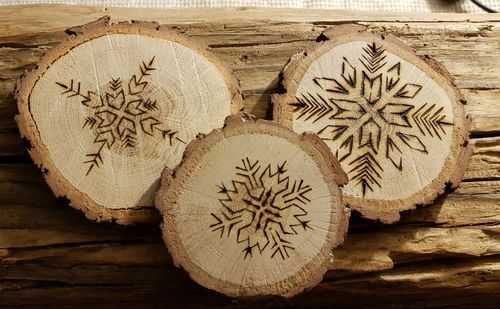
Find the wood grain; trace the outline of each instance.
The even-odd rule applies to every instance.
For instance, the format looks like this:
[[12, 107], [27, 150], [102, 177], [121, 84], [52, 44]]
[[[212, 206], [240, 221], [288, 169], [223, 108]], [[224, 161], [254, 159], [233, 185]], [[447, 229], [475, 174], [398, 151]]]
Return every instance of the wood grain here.
[[172, 173], [167, 167], [162, 174], [160, 187], [155, 197], [155, 206], [162, 214], [162, 236], [175, 264], [188, 272], [191, 278], [205, 287], [235, 298], [244, 298], [274, 295], [290, 298], [318, 284], [329, 269], [332, 249], [341, 246], [346, 237], [350, 213], [343, 200], [340, 185], [347, 184], [347, 176], [326, 144], [317, 135], [309, 133], [298, 134], [273, 121], [249, 119], [245, 116], [231, 116], [226, 119], [224, 127], [191, 142], [186, 148], [181, 165]]
[[203, 45], [192, 39], [177, 32], [160, 29], [157, 23], [141, 21], [109, 24], [109, 15], [90, 23], [68, 30], [72, 37], [63, 41], [37, 62], [37, 67], [19, 81], [15, 91], [19, 115], [15, 117], [20, 133], [31, 145], [28, 153], [35, 163], [47, 170], [45, 180], [56, 196], [64, 196], [71, 201], [70, 206], [84, 212], [90, 220], [115, 222], [126, 225], [155, 219], [156, 212], [150, 212], [161, 172], [165, 166], [172, 169], [180, 163], [185, 146], [200, 133], [205, 134], [223, 125], [225, 117], [242, 110], [243, 100], [239, 86], [230, 69]]
[[[443, 66], [431, 58], [420, 57], [396, 37], [385, 32], [381, 34], [369, 33], [365, 27], [358, 25], [339, 25], [327, 29], [318, 37], [316, 45], [292, 56], [281, 73], [281, 94], [272, 95], [273, 120], [298, 132], [315, 132], [338, 158], [349, 179], [343, 190], [346, 203], [365, 218], [390, 224], [400, 220], [399, 212], [414, 209], [416, 205], [432, 203], [443, 191], [445, 187], [456, 188], [462, 179], [472, 153], [469, 143], [471, 121], [465, 116], [463, 96], [454, 86], [449, 74]], [[427, 121], [427, 115], [438, 117], [439, 121]]]
[[[0, 304], [5, 306], [46, 304], [79, 307], [150, 307], [167, 303], [171, 305], [219, 307], [271, 307], [350, 306], [367, 307], [375, 303], [384, 308], [406, 307], [410, 308], [449, 307], [496, 307], [500, 300], [500, 121], [500, 14], [477, 15], [455, 14], [387, 14], [308, 10], [234, 9], [173, 11], [65, 6], [0, 7], [0, 264]], [[152, 227], [122, 228], [88, 222], [81, 214], [65, 206], [63, 200], [56, 200], [42, 180], [43, 174], [30, 164], [13, 120], [16, 109], [12, 93], [17, 78], [26, 70], [34, 68], [41, 55], [66, 37], [64, 29], [93, 20], [109, 13], [114, 21], [147, 18], [201, 39], [211, 45], [213, 51], [231, 66], [240, 80], [246, 100], [246, 110], [265, 118], [270, 95], [277, 90], [278, 73], [291, 55], [309, 46], [322, 30], [333, 24], [353, 22], [396, 35], [422, 55], [431, 55], [446, 66], [468, 102], [465, 110], [474, 116], [473, 133], [474, 154], [464, 180], [456, 191], [428, 206], [403, 214], [400, 223], [387, 226], [353, 217], [346, 245], [334, 252], [335, 259], [327, 276], [320, 285], [311, 291], [290, 300], [270, 299], [248, 302], [234, 301], [200, 287], [189, 279], [183, 271], [175, 269], [161, 241], [159, 229]]]

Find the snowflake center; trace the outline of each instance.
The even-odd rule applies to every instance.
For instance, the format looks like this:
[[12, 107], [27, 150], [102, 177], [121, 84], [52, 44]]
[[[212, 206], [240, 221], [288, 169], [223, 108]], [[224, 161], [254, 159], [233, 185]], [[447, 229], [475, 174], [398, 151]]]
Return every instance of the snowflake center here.
[[[143, 98], [142, 92], [132, 95], [124, 91], [121, 84], [120, 78], [112, 79], [110, 85], [101, 86], [100, 99], [102, 105], [97, 107], [95, 112], [96, 116], [100, 122], [98, 126], [94, 127], [98, 134], [111, 129], [117, 139], [123, 142], [124, 149], [129, 148], [133, 148], [134, 144], [133, 137], [139, 133], [137, 127], [142, 119], [146, 116], [148, 112], [153, 112], [144, 108], [144, 103], [148, 100]], [[115, 150], [119, 150], [120, 147], [114, 147]]]
[[283, 218], [276, 209], [273, 209], [272, 202], [274, 195], [272, 192], [272, 189], [266, 190], [266, 188], [257, 188], [262, 192], [259, 197], [255, 197], [250, 193], [248, 198], [243, 198], [242, 200], [245, 205], [248, 209], [253, 215], [252, 221], [252, 225], [255, 232], [259, 232], [265, 225], [269, 220], [277, 221]]
[[371, 101], [362, 96], [358, 96], [355, 100], [358, 105], [363, 116], [359, 119], [358, 123], [364, 123], [372, 118], [384, 131], [389, 129], [390, 124], [384, 117], [382, 112], [386, 103], [384, 99], [379, 99]]

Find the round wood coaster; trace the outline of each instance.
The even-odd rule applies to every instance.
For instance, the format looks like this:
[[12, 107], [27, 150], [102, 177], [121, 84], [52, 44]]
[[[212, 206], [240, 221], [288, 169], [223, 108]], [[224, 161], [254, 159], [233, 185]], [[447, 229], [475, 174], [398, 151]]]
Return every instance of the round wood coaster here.
[[73, 207], [84, 211], [88, 218], [100, 221], [115, 220], [122, 224], [153, 220], [153, 196], [158, 187], [160, 175], [165, 166], [173, 168], [180, 162], [186, 145], [200, 132], [205, 133], [223, 125], [225, 117], [242, 109], [242, 98], [238, 84], [230, 70], [205, 47], [180, 34], [163, 30], [155, 23], [140, 22], [108, 24], [109, 17], [93, 23], [71, 30], [75, 35], [63, 42], [42, 58], [37, 68], [22, 80], [17, 95], [19, 114], [16, 119], [22, 135], [29, 140], [32, 147], [28, 150], [36, 164], [46, 172], [46, 181], [57, 196], [66, 196]]
[[313, 48], [293, 56], [283, 71], [282, 82], [284, 93], [273, 97], [274, 119], [297, 132], [311, 131], [319, 135], [335, 154], [349, 178], [349, 182], [343, 189], [347, 203], [365, 217], [389, 223], [399, 220], [399, 212], [414, 208], [416, 204], [426, 204], [431, 202], [450, 185], [455, 188], [460, 181], [466, 168], [471, 152], [468, 143], [470, 124], [464, 113], [464, 101], [443, 66], [428, 57], [421, 59], [407, 46], [393, 36], [372, 34], [358, 26], [340, 26], [329, 29], [322, 34]]
[[188, 145], [181, 166], [172, 174], [168, 169], [163, 173], [161, 186], [154, 202], [163, 215], [163, 237], [176, 265], [185, 269], [195, 281], [206, 287], [234, 297], [265, 295], [292, 296], [318, 283], [327, 269], [331, 259], [331, 250], [343, 242], [347, 229], [349, 212], [342, 201], [339, 185], [347, 182], [347, 177], [325, 144], [313, 134], [299, 135], [277, 124], [267, 121], [244, 120], [236, 116], [229, 116], [223, 129], [215, 130], [203, 138]]

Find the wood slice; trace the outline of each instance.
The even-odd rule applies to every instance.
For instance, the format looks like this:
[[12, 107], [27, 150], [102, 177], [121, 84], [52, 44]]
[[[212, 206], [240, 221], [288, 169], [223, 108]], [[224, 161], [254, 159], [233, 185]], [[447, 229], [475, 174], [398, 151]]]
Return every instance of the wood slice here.
[[234, 297], [265, 295], [279, 295], [289, 297], [317, 284], [325, 273], [332, 258], [331, 250], [343, 242], [347, 229], [349, 213], [342, 200], [339, 185], [347, 182], [347, 177], [325, 144], [313, 134], [299, 135], [277, 124], [262, 120], [257, 121], [230, 116], [223, 129], [215, 130], [202, 139], [194, 141], [187, 147], [182, 164], [173, 174], [167, 169], [163, 174], [161, 186], [154, 202], [163, 215], [163, 237], [176, 265], [185, 269], [195, 281], [206, 287]]
[[456, 187], [461, 179], [469, 161], [471, 149], [468, 145], [470, 122], [463, 113], [465, 101], [453, 84], [450, 76], [442, 65], [427, 57], [421, 59], [406, 45], [392, 36], [371, 34], [359, 26], [338, 26], [325, 31], [318, 39], [316, 45], [311, 49], [293, 56], [283, 71], [282, 80], [283, 94], [273, 96], [275, 120], [299, 133], [307, 131], [315, 132], [332, 150], [349, 176], [349, 182], [343, 189], [348, 204], [367, 218], [389, 223], [399, 220], [399, 212], [414, 208], [416, 204], [428, 204], [444, 191], [446, 186]]
[[242, 99], [238, 83], [228, 68], [202, 45], [180, 34], [160, 29], [157, 24], [141, 22], [109, 24], [109, 18], [103, 18], [90, 24], [68, 30], [73, 36], [59, 45], [41, 59], [37, 68], [22, 80], [17, 95], [19, 114], [16, 119], [22, 135], [31, 142], [29, 153], [35, 162], [44, 172], [47, 182], [56, 195], [67, 197], [73, 207], [84, 211], [88, 218], [100, 221], [113, 219], [122, 224], [148, 221], [154, 218], [153, 196], [158, 187], [160, 175], [165, 166], [173, 168], [180, 162], [186, 145], [200, 132], [206, 133], [223, 125], [225, 117], [242, 109]]

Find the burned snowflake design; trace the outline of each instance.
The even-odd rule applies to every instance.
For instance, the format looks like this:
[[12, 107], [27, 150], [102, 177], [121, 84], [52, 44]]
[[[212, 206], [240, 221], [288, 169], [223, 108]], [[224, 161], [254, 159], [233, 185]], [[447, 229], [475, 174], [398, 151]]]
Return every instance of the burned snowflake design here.
[[120, 77], [113, 78], [98, 92], [94, 90], [82, 90], [81, 82], [71, 79], [68, 83], [56, 82], [62, 89], [62, 94], [68, 98], [78, 98], [81, 104], [87, 108], [88, 114], [83, 120], [82, 128], [92, 130], [95, 135], [94, 143], [96, 147], [95, 151], [87, 154], [84, 163], [88, 165], [87, 176], [95, 167], [99, 167], [103, 162], [102, 154], [105, 149], [117, 151], [136, 147], [139, 131], [151, 136], [160, 135], [171, 145], [176, 142], [185, 143], [177, 137], [178, 131], [166, 128], [157, 116], [160, 111], [156, 100], [149, 97], [151, 91], [148, 79], [154, 70], [154, 57], [148, 62], [142, 62], [139, 66], [138, 74], [134, 74], [124, 85]]
[[254, 253], [265, 254], [267, 251], [271, 258], [278, 257], [286, 260], [294, 250], [293, 237], [312, 228], [308, 219], [308, 209], [310, 201], [307, 195], [313, 189], [302, 180], [292, 180], [287, 176], [286, 161], [275, 166], [270, 164], [266, 165], [257, 160], [253, 161], [246, 157], [235, 169], [235, 175], [231, 183], [218, 185], [218, 189], [220, 208], [217, 212], [211, 213], [214, 221], [210, 226], [213, 232], [219, 233], [221, 237], [230, 237], [243, 247], [244, 258], [252, 257]]
[[423, 86], [418, 83], [401, 82], [401, 72], [405, 69], [400, 61], [389, 63], [385, 49], [373, 42], [365, 45], [357, 62], [344, 56], [338, 64], [341, 70], [340, 76], [326, 77], [314, 77], [313, 81], [317, 91], [298, 94], [296, 102], [291, 103], [295, 119], [316, 124], [316, 132], [323, 140], [335, 142], [336, 155], [348, 173], [350, 180], [360, 187], [363, 196], [381, 186], [384, 171], [380, 160], [389, 160], [395, 169], [402, 171], [404, 167], [403, 155], [404, 148], [425, 154], [429, 152], [421, 137], [426, 136], [441, 140], [446, 133], [445, 127], [453, 125], [443, 113], [443, 107], [431, 102], [416, 104], [414, 99], [423, 91]]

